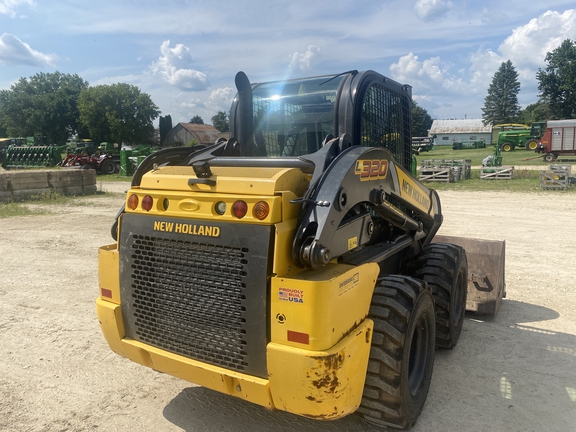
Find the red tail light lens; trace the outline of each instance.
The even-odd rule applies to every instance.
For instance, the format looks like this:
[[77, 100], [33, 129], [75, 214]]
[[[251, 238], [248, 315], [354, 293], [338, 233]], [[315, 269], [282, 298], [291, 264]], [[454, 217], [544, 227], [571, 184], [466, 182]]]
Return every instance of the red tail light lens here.
[[246, 215], [248, 207], [246, 202], [239, 200], [234, 203], [232, 207], [232, 214], [239, 219], [243, 218]]
[[146, 211], [150, 211], [153, 205], [153, 199], [151, 196], [147, 195], [143, 198], [142, 203], [142, 208]]
[[138, 207], [139, 199], [137, 195], [133, 194], [128, 199], [128, 206], [131, 210], [135, 210]]
[[258, 219], [259, 220], [264, 220], [268, 215], [270, 210], [269, 207], [268, 203], [267, 203], [263, 201], [259, 201], [254, 207], [253, 212], [254, 217]]

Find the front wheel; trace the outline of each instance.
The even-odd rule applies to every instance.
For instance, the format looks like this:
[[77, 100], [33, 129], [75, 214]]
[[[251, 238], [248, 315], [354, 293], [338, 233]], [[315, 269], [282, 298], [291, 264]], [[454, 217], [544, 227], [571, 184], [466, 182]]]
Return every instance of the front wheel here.
[[514, 150], [514, 145], [510, 143], [504, 143], [501, 147], [501, 151], [505, 152], [509, 152], [513, 150]]
[[467, 295], [468, 266], [465, 252], [463, 248], [454, 244], [434, 243], [425, 246], [412, 264], [409, 275], [426, 281], [435, 299], [436, 319], [436, 345], [440, 348], [451, 349], [456, 346], [461, 333], [464, 320]]
[[435, 321], [434, 300], [431, 293], [424, 282], [407, 276], [386, 276], [379, 279], [379, 284], [375, 289], [368, 317], [374, 321], [374, 329], [368, 367], [362, 401], [357, 413], [369, 422], [382, 426], [388, 426], [399, 429], [409, 429], [415, 423], [423, 408], [429, 390], [432, 374], [435, 350]]

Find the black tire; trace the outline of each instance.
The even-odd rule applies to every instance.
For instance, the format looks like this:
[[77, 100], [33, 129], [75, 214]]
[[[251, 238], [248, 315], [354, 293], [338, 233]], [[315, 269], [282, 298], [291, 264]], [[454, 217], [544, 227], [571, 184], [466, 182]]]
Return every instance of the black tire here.
[[118, 219], [116, 219], [111, 227], [111, 231], [110, 232], [112, 237], [114, 241], [117, 241], [118, 240], [117, 235], [118, 237]]
[[525, 146], [526, 150], [528, 150], [535, 151], [538, 146], [538, 140], [534, 139], [528, 139]]
[[556, 160], [556, 156], [555, 155], [551, 153], [548, 153], [544, 155], [543, 160], [548, 163], [554, 162]]
[[407, 276], [387, 276], [380, 279], [374, 293], [368, 317], [374, 321], [374, 329], [367, 373], [362, 400], [357, 413], [369, 422], [382, 426], [387, 426], [399, 429], [409, 429], [415, 423], [423, 408], [428, 392], [432, 375], [435, 351], [434, 340], [435, 330], [434, 301], [431, 293], [424, 282]]
[[102, 173], [107, 174], [114, 174], [116, 171], [116, 164], [111, 160], [106, 160], [104, 161], [103, 161], [100, 168]]
[[413, 263], [409, 274], [414, 277], [426, 281], [434, 297], [436, 314], [436, 346], [440, 348], [451, 349], [456, 346], [461, 333], [464, 320], [467, 295], [467, 287], [468, 271], [467, 258], [463, 248], [454, 244], [434, 243], [425, 246]]
[[503, 143], [501, 147], [501, 151], [505, 152], [509, 152], [514, 150], [514, 145], [510, 143]]

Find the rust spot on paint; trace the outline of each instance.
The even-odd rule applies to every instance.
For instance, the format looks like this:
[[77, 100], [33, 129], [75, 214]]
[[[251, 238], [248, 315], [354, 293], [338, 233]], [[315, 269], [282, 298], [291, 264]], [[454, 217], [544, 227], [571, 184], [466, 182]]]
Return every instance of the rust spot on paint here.
[[324, 414], [307, 414], [305, 413], [300, 415], [313, 419], [320, 420], [332, 420], [332, 419], [340, 417], [341, 415], [338, 411], [338, 407], [334, 407], [334, 411], [330, 413]]
[[320, 373], [317, 373], [319, 379], [312, 381], [312, 385], [328, 394], [334, 394], [339, 384], [338, 371], [344, 360], [344, 356], [339, 353], [323, 357], [311, 357], [318, 362], [318, 369]]

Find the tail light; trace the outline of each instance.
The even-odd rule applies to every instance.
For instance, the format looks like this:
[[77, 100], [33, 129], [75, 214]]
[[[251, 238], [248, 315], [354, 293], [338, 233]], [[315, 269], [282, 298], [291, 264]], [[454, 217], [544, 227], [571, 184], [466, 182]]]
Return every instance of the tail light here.
[[150, 211], [153, 205], [153, 199], [151, 196], [147, 195], [143, 197], [142, 204], [142, 208], [146, 211]]
[[246, 215], [248, 207], [246, 202], [242, 201], [243, 200], [239, 200], [235, 202], [234, 203], [232, 207], [232, 214], [239, 219], [243, 218]]
[[138, 206], [139, 200], [138, 196], [134, 194], [132, 194], [128, 199], [128, 206], [131, 210], [135, 210]]
[[268, 216], [270, 209], [268, 203], [267, 203], [263, 201], [258, 201], [260, 202], [257, 202], [253, 209], [253, 216], [259, 220], [263, 220]]

